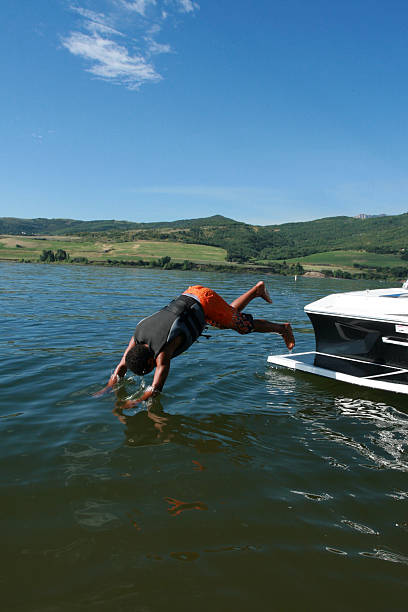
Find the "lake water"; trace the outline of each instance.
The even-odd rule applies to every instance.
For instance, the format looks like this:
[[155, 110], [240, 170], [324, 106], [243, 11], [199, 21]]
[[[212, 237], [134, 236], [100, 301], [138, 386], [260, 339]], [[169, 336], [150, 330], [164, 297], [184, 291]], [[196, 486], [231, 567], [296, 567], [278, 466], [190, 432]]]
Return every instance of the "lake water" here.
[[[406, 400], [268, 366], [267, 354], [287, 352], [280, 336], [257, 334], [242, 336], [227, 330], [210, 330], [211, 338], [201, 340], [172, 362], [172, 370], [163, 393], [147, 412], [146, 404], [121, 416], [114, 404], [139, 393], [152, 379], [126, 378], [114, 393], [96, 399], [91, 395], [106, 383], [140, 319], [163, 306], [190, 284], [207, 284], [230, 301], [259, 280], [255, 275], [188, 272], [1, 263], [0, 268], [0, 379], [2, 557], [0, 579], [3, 611], [193, 611], [300, 610], [406, 610], [408, 555], [407, 468], [408, 412]], [[256, 299], [247, 310], [261, 318], [292, 322], [299, 350], [314, 350], [314, 336], [302, 306], [329, 293], [374, 286], [365, 282], [267, 276], [273, 306]]]

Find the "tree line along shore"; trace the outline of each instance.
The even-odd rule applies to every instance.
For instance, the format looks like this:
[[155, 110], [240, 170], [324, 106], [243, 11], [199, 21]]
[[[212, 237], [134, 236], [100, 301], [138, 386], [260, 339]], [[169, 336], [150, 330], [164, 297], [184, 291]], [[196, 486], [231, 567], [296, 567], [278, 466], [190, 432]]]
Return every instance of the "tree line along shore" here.
[[[38, 256], [12, 257], [8, 256], [4, 257], [0, 248], [0, 261], [11, 261], [23, 263], [28, 263], [74, 265], [93, 265], [113, 267], [129, 267], [156, 268], [170, 271], [175, 270], [226, 271], [234, 273], [256, 271], [265, 273], [289, 276], [298, 276], [330, 278], [385, 280], [401, 282], [408, 277], [408, 267], [402, 266], [374, 266], [366, 267], [362, 264], [354, 263], [355, 271], [351, 272], [347, 269], [334, 267], [327, 263], [320, 270], [315, 266], [307, 270], [299, 261], [295, 263], [284, 261], [272, 261], [262, 264], [251, 263], [247, 264], [226, 262], [222, 263], [197, 261], [186, 259], [182, 261], [173, 260], [169, 255], [148, 259], [136, 258], [118, 259], [114, 258], [98, 259], [81, 255], [73, 255], [61, 248], [54, 251], [50, 249], [43, 249]], [[20, 248], [16, 244], [16, 249]]]

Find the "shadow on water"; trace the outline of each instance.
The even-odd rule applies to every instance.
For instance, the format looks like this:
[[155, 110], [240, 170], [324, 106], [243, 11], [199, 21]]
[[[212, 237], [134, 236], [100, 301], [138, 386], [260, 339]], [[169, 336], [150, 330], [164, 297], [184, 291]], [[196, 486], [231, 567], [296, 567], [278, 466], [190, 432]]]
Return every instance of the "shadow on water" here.
[[189, 417], [185, 415], [171, 414], [165, 412], [159, 398], [149, 402], [148, 408], [139, 410], [134, 414], [127, 414], [117, 405], [112, 412], [124, 426], [125, 444], [130, 447], [140, 447], [172, 443], [194, 449], [200, 453], [217, 453], [229, 451], [244, 445], [253, 443], [256, 435], [251, 429], [246, 427], [244, 416], [208, 414], [200, 417]]

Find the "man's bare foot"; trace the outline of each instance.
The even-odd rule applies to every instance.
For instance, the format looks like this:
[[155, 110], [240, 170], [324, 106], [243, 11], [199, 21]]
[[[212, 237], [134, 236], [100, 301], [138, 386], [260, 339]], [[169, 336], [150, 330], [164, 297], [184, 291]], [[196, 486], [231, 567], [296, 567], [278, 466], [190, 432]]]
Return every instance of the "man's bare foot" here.
[[257, 292], [257, 296], [262, 298], [269, 303], [272, 303], [272, 300], [265, 285], [264, 281], [260, 281], [256, 284]]
[[292, 329], [290, 323], [286, 323], [282, 325], [284, 329], [281, 334], [284, 340], [287, 347], [290, 351], [294, 348], [295, 344], [295, 341]]

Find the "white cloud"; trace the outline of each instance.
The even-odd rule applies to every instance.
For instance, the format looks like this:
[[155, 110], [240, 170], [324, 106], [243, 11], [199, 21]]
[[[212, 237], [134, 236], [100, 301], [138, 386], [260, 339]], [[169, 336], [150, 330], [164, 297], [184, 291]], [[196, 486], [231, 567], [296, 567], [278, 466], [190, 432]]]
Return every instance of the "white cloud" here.
[[[172, 49], [169, 44], [156, 40], [165, 25], [171, 25], [170, 17], [175, 17], [176, 12], [191, 13], [200, 8], [194, 0], [107, 0], [107, 13], [100, 13], [81, 6], [70, 7], [80, 18], [77, 28], [62, 38], [62, 45], [72, 54], [83, 59], [88, 65], [86, 70], [101, 79], [123, 85], [132, 90], [138, 89], [143, 83], [160, 81], [162, 78], [153, 64], [152, 58], [158, 54], [171, 53]], [[93, 2], [97, 5], [98, 0], [91, 0], [87, 5]]]
[[32, 133], [31, 135], [34, 140], [39, 143], [42, 143], [43, 139], [43, 135], [39, 133]]
[[31, 136], [35, 142], [41, 144], [51, 137], [55, 134], [56, 134], [56, 130], [52, 129], [49, 129], [45, 130], [41, 128], [37, 129], [31, 133]]
[[125, 8], [129, 11], [134, 11], [140, 15], [146, 15], [146, 10], [148, 6], [156, 6], [156, 0], [133, 0], [130, 2], [127, 0], [120, 0], [120, 2], [124, 8]]
[[156, 5], [156, 0], [135, 0], [131, 1], [121, 0], [123, 7], [130, 11], [135, 11], [141, 15], [145, 16], [146, 12], [146, 8], [150, 5]]
[[160, 44], [153, 40], [149, 38], [145, 38], [148, 43], [148, 49], [150, 53], [152, 55], [164, 53], [170, 53], [172, 50], [170, 45], [166, 44]]
[[187, 13], [192, 12], [196, 11], [195, 10], [199, 9], [199, 7], [198, 3], [194, 2], [191, 0], [179, 0], [179, 5], [182, 11]]
[[93, 11], [79, 7], [72, 7], [72, 9], [84, 18], [83, 27], [89, 31], [94, 33], [105, 34], [121, 35], [121, 33], [113, 28], [109, 24], [109, 18], [101, 13], [97, 13]]
[[127, 49], [111, 40], [102, 37], [95, 34], [91, 36], [86, 34], [75, 32], [70, 35], [62, 44], [73, 54], [81, 57], [92, 62], [92, 66], [87, 70], [91, 73], [103, 79], [125, 84], [130, 89], [136, 89], [143, 83], [147, 81], [158, 81], [162, 77], [157, 73], [152, 65], [148, 63], [144, 57], [140, 55], [129, 55]]

